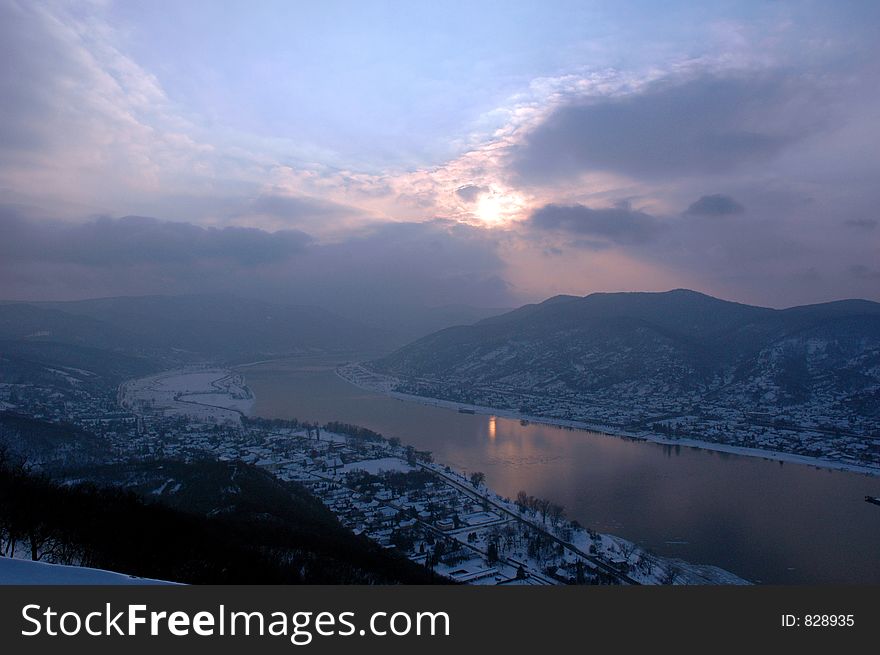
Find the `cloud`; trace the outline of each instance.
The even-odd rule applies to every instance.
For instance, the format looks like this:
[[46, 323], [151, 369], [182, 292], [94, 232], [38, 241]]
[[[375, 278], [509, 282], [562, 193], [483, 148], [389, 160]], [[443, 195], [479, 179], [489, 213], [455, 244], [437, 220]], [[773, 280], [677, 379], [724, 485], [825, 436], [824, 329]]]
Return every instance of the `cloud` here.
[[524, 183], [544, 183], [573, 178], [586, 171], [608, 171], [633, 177], [664, 178], [731, 171], [745, 164], [770, 158], [816, 129], [820, 120], [816, 104], [809, 101], [819, 92], [798, 77], [781, 72], [704, 73], [684, 79], [669, 78], [647, 83], [631, 92], [572, 100], [555, 109], [525, 137], [522, 144], [513, 150], [509, 165]]
[[482, 186], [473, 184], [468, 184], [457, 188], [455, 192], [458, 197], [469, 203], [473, 203], [478, 199], [480, 195], [485, 194], [490, 192], [490, 188], [486, 186]]
[[44, 14], [37, 9], [10, 2], [2, 2], [0, 6], [0, 55], [5, 63], [0, 69], [0, 95], [3, 99], [3, 119], [0, 123], [0, 145], [6, 156], [15, 156], [47, 146], [53, 136], [47, 126], [62, 110], [55, 103], [55, 92], [65, 78], [72, 79], [79, 77], [79, 61], [68, 56], [65, 42], [51, 37], [51, 27]]
[[874, 281], [880, 280], [880, 269], [874, 268], [869, 268], [868, 266], [861, 264], [857, 264], [849, 267], [849, 273], [854, 277], [861, 280]]
[[288, 224], [300, 224], [311, 219], [337, 219], [363, 215], [364, 212], [355, 208], [315, 197], [265, 194], [254, 199], [249, 208], [250, 212], [261, 215], [277, 218]]
[[312, 279], [317, 280], [316, 289], [302, 289], [303, 295], [316, 299], [330, 287], [335, 301], [357, 306], [373, 304], [390, 305], [396, 303], [422, 305], [467, 304], [482, 306], [510, 306], [515, 303], [512, 290], [504, 278], [506, 265], [499, 254], [500, 236], [491, 230], [471, 226], [454, 221], [437, 219], [432, 221], [377, 224], [361, 234], [336, 243], [323, 245], [312, 250], [309, 265]]
[[684, 213], [687, 215], [698, 216], [725, 216], [743, 213], [745, 209], [742, 205], [731, 197], [720, 194], [702, 196], [688, 207]]
[[875, 229], [880, 223], [875, 219], [849, 219], [844, 221], [844, 225], [851, 228], [870, 230]]
[[228, 196], [247, 199], [259, 196], [267, 180], [279, 166], [279, 160], [263, 152], [259, 154], [204, 124], [167, 96], [157, 77], [137, 63], [120, 45], [125, 37], [106, 22], [103, 3], [34, 3], [0, 0], [0, 83], [3, 119], [0, 123], [0, 197], [52, 208], [54, 213], [80, 218], [84, 213], [170, 215], [185, 213], [170, 206], [174, 202], [207, 203]]
[[154, 218], [133, 216], [118, 218], [103, 217], [83, 223], [25, 220], [6, 209], [0, 221], [0, 255], [8, 262], [24, 260], [31, 264], [69, 264], [98, 269], [129, 268], [146, 264], [158, 266], [188, 265], [209, 260], [234, 266], [248, 267], [277, 262], [304, 251], [311, 240], [308, 234], [293, 230], [273, 232], [244, 227], [203, 227], [187, 223], [162, 221]]
[[[548, 204], [534, 211], [526, 222], [528, 226], [536, 230], [548, 232], [560, 232], [583, 237], [600, 237], [617, 244], [630, 245], [642, 244], [654, 240], [660, 231], [661, 225], [655, 217], [640, 211], [631, 209], [627, 204], [618, 207], [594, 209], [581, 204], [567, 205]], [[589, 244], [589, 248], [594, 249], [602, 244], [591, 239], [580, 239], [577, 243]]]
[[[713, 284], [729, 296], [780, 304], [855, 295], [877, 298], [876, 278], [849, 274], [846, 264], [871, 262], [877, 247], [877, 48], [862, 12], [844, 12], [852, 23], [832, 29], [823, 18], [807, 32], [790, 23], [759, 36], [735, 29], [741, 45], [719, 51], [710, 22], [698, 21], [698, 42], [661, 54], [646, 45], [662, 36], [655, 27], [633, 31], [632, 47], [617, 39], [610, 69], [581, 53], [550, 70], [518, 70], [506, 97], [485, 98], [470, 136], [428, 120], [413, 128], [416, 140], [434, 139], [450, 161], [390, 166], [400, 142], [386, 139], [380, 155], [362, 146], [377, 139], [334, 134], [331, 141], [298, 144], [296, 137], [260, 121], [258, 134], [205, 114], [187, 100], [187, 89], [213, 97], [204, 75], [169, 79], [165, 48], [128, 39], [127, 24], [105, 3], [34, 3], [0, 0], [0, 105], [0, 200], [49, 208], [32, 218], [0, 214], [0, 297], [55, 297], [218, 290], [245, 291], [298, 301], [349, 303], [464, 302], [512, 306], [522, 288], [538, 297], [560, 290], [584, 294], [597, 288], [597, 270], [604, 271], [605, 288], [651, 288], [677, 274], [675, 285]], [[236, 108], [244, 96], [254, 117], [287, 115], [283, 101], [263, 106], [241, 86], [230, 85], [224, 61], [255, 71], [262, 60], [248, 52], [210, 65]], [[329, 117], [307, 115], [297, 129], [306, 133]], [[351, 138], [352, 156], [346, 161], [330, 145]], [[807, 283], [796, 274], [814, 265], [822, 283]], [[83, 220], [93, 215], [175, 217], [176, 222], [134, 217]], [[639, 209], [609, 204], [620, 197], [637, 198]], [[188, 45], [199, 50], [210, 31], [195, 33]], [[644, 53], [645, 68], [617, 55]], [[365, 131], [378, 122], [359, 109]], [[297, 106], [312, 108], [311, 86]], [[785, 40], [792, 56], [782, 56], [775, 39]], [[733, 197], [701, 194], [720, 188]], [[554, 274], [536, 274], [536, 261]], [[61, 222], [38, 218], [48, 214], [70, 220]], [[460, 228], [436, 216], [468, 223]], [[325, 100], [339, 102], [336, 87]], [[703, 220], [736, 214], [737, 220]]]
[[504, 278], [505, 265], [498, 253], [499, 236], [491, 231], [443, 219], [419, 223], [378, 223], [333, 242], [321, 243], [299, 230], [270, 231], [246, 227], [206, 227], [145, 217], [99, 218], [77, 223], [33, 217], [19, 208], [0, 206], [0, 299], [62, 299], [159, 293], [198, 293], [224, 291], [281, 302], [316, 304], [349, 314], [404, 305], [436, 306], [459, 303], [481, 306], [514, 306], [513, 290]]

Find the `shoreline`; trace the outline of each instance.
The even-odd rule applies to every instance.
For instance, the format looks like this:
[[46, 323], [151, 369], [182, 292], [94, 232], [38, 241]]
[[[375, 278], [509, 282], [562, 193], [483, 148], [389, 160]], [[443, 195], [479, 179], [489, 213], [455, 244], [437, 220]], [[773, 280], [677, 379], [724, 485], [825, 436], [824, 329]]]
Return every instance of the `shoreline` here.
[[[588, 560], [597, 562], [596, 558], [589, 554], [588, 530], [580, 527], [574, 537], [564, 541], [549, 528], [544, 520], [538, 522], [537, 516], [530, 518], [521, 511], [517, 511], [512, 502], [486, 486], [471, 489], [471, 484], [462, 471], [437, 462], [417, 464], [421, 468], [427, 470], [447, 483], [459, 488], [476, 500], [485, 500], [503, 514], [507, 514], [529, 526], [546, 534], [551, 539]], [[665, 556], [650, 552], [636, 542], [614, 534], [598, 533], [603, 543], [609, 544], [609, 548], [620, 548], [620, 544], [627, 544], [633, 553], [661, 567], [660, 574], [678, 568], [684, 585], [753, 585], [752, 581], [718, 565], [690, 561], [676, 557]], [[121, 384], [118, 390], [121, 400], [125, 399], [126, 385], [139, 381], [157, 382], [198, 373], [211, 373], [210, 387], [218, 392], [223, 393], [222, 382], [234, 375], [240, 376], [241, 384], [236, 386], [240, 389], [246, 391], [252, 403], [247, 414], [238, 408], [182, 399], [187, 396], [205, 395], [198, 392], [177, 395], [173, 390], [174, 402], [235, 412], [240, 416], [260, 416], [253, 411], [256, 395], [248, 385], [244, 374], [232, 368], [218, 367], [188, 367], [184, 369], [171, 369], [143, 378], [137, 378]], [[661, 584], [655, 576], [646, 580], [622, 571], [612, 571], [613, 563], [603, 561], [598, 567], [603, 570], [618, 575], [629, 584]], [[399, 452], [388, 456], [404, 461], [403, 455]], [[535, 577], [545, 584], [556, 584], [545, 578]], [[205, 420], [204, 416], [195, 420]]]
[[[360, 377], [368, 372], [356, 364], [336, 361], [338, 363], [320, 367], [328, 372], [332, 370], [334, 375], [355, 387], [403, 401], [414, 401], [426, 406], [434, 406], [458, 412], [461, 408], [485, 415], [493, 415], [512, 420], [527, 420], [534, 423], [595, 433], [600, 436], [612, 436], [622, 439], [642, 441], [652, 441], [661, 445], [679, 445], [704, 450], [725, 452], [732, 455], [759, 457], [768, 461], [779, 460], [809, 466], [818, 470], [829, 470], [842, 469], [846, 472], [856, 472], [873, 478], [880, 475], [876, 471], [854, 470], [850, 467], [803, 456], [752, 449], [740, 449], [722, 444], [714, 444], [692, 440], [681, 440], [651, 439], [641, 434], [620, 434], [609, 431], [607, 427], [598, 429], [578, 422], [524, 415], [514, 411], [431, 398], [391, 391], [392, 379], [379, 377]], [[719, 565], [698, 563], [706, 560], [713, 561], [712, 557], [697, 557], [692, 560], [671, 554], [667, 555], [655, 555], [659, 560], [679, 563], [689, 576], [694, 576], [691, 584], [732, 584], [724, 581], [721, 571], [743, 582], [755, 584], [755, 578], [747, 578]], [[245, 372], [234, 367], [217, 367], [241, 374], [241, 386], [247, 388], [252, 399], [256, 400], [256, 395], [247, 382]], [[610, 528], [601, 532], [603, 538], [627, 541], [633, 544], [638, 543], [618, 536], [616, 531]], [[458, 469], [452, 469], [451, 475], [463, 484], [468, 481]], [[251, 416], [259, 416], [254, 402], [247, 414]], [[277, 358], [268, 361], [284, 361], [290, 358]], [[492, 492], [501, 501], [506, 500]]]
[[387, 390], [358, 382], [342, 374], [341, 367], [337, 366], [334, 371], [339, 378], [359, 388], [395, 398], [399, 400], [416, 402], [425, 405], [454, 410], [467, 409], [475, 414], [488, 415], [515, 420], [524, 420], [535, 423], [583, 431], [610, 437], [648, 442], [660, 445], [679, 446], [745, 457], [760, 458], [767, 460], [809, 466], [814, 468], [840, 471], [880, 478], [880, 468], [823, 459], [804, 455], [710, 442], [690, 438], [672, 439], [660, 435], [619, 431], [609, 431], [603, 427], [572, 420], [560, 419], [523, 414], [514, 410], [496, 408], [457, 402]]
[[[251, 414], [256, 400], [254, 392], [247, 385], [243, 374], [225, 366], [203, 365], [192, 365], [158, 372], [152, 375], [124, 381], [117, 388], [117, 403], [122, 407], [140, 416], [146, 416], [147, 412], [135, 410], [133, 406], [138, 394], [149, 391], [155, 394], [172, 395], [162, 401], [169, 404], [160, 407], [161, 413], [178, 411], [190, 416], [194, 416], [179, 405], [202, 408], [210, 415], [213, 410], [212, 419], [219, 422], [224, 419], [215, 412], [233, 414], [237, 422]], [[212, 377], [207, 386], [193, 390], [177, 390], [173, 386], [163, 389], [157, 388], [156, 385], [164, 385], [166, 381], [201, 374], [208, 374]], [[244, 397], [236, 397], [221, 383], [233, 380], [234, 376], [238, 376], [242, 383], [235, 386], [244, 393]], [[225, 404], [206, 402], [211, 396], [220, 396], [219, 401], [228, 400]], [[134, 383], [148, 383], [147, 387], [137, 388]], [[196, 418], [205, 418], [197, 415]]]

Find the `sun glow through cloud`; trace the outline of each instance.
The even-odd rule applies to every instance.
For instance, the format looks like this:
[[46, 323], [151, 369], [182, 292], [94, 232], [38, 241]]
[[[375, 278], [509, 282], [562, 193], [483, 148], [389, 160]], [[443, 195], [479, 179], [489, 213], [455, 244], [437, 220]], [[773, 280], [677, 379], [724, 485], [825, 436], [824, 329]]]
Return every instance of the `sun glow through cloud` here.
[[[718, 7], [703, 14], [643, 8], [637, 21], [615, 9], [599, 21], [575, 20], [572, 7], [553, 11], [540, 4], [500, 19], [488, 5], [470, 8], [471, 20], [435, 25], [435, 16], [449, 11], [415, 3], [362, 31], [363, 18], [377, 10], [354, 6], [341, 17], [321, 6], [298, 5], [289, 12], [253, 12], [251, 3], [68, 3], [34, 3], [0, 0], [0, 42], [14, 55], [0, 76], [5, 115], [0, 128], [0, 205], [24, 227], [36, 217], [86, 225], [96, 216], [144, 216], [198, 227], [304, 232], [313, 248], [349, 242], [359, 244], [375, 234], [442, 231], [471, 256], [464, 238], [483, 239], [494, 261], [483, 303], [495, 307], [535, 301], [553, 293], [656, 288], [660, 280], [750, 302], [787, 306], [845, 296], [878, 298], [876, 154], [877, 61], [874, 12], [811, 8], [751, 6], [749, 18]], [[24, 275], [0, 255], [0, 280], [6, 296], [65, 295], [41, 274]], [[738, 211], [726, 212], [706, 200], [720, 197]], [[207, 17], [225, 28], [214, 32], [201, 29]], [[437, 279], [450, 280], [449, 270], [436, 270]], [[491, 37], [480, 27], [495, 19]], [[844, 61], [851, 69], [846, 76], [836, 74]], [[9, 235], [12, 217], [0, 222]]]
[[500, 191], [493, 188], [488, 192], [480, 195], [472, 214], [483, 223], [490, 226], [507, 224], [524, 216], [526, 209], [526, 202], [522, 195], [510, 190]]

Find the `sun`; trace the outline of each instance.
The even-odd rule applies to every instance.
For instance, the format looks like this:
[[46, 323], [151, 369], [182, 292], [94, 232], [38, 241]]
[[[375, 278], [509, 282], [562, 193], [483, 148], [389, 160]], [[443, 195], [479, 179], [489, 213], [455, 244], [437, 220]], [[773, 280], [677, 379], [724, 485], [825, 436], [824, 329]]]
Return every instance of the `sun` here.
[[482, 222], [488, 225], [498, 225], [505, 224], [520, 217], [525, 207], [524, 198], [518, 193], [514, 191], [497, 189], [493, 187], [479, 197], [473, 210], [473, 215]]

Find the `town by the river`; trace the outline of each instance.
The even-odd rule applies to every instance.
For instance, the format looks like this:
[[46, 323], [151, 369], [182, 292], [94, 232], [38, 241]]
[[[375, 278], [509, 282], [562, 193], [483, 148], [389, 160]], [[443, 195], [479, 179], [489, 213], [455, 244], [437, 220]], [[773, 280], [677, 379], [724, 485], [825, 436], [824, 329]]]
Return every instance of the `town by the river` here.
[[268, 418], [294, 418], [314, 422], [339, 421], [360, 425], [434, 454], [434, 459], [466, 473], [485, 472], [487, 485], [500, 494], [515, 498], [520, 489], [563, 505], [568, 516], [597, 531], [617, 534], [661, 555], [719, 566], [754, 583], [880, 583], [880, 507], [864, 502], [866, 495], [880, 496], [880, 478], [864, 474], [680, 446], [672, 446], [487, 415], [461, 413], [455, 410], [396, 398], [356, 387], [335, 374], [341, 358], [308, 357], [257, 363], [239, 368], [256, 399], [251, 414]]

